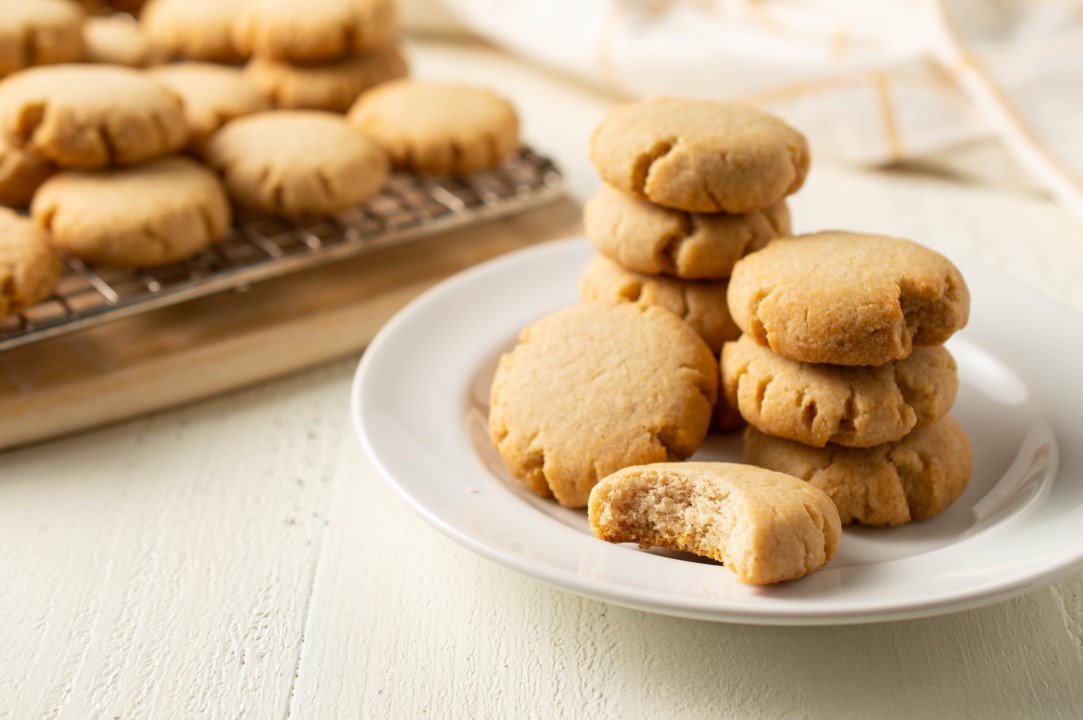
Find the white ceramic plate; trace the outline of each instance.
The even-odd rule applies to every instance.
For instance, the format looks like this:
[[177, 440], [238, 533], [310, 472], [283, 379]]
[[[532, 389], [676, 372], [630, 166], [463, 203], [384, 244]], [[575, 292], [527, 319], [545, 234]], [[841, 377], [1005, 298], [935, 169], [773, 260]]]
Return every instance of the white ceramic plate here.
[[[458, 542], [488, 558], [565, 590], [634, 608], [710, 620], [770, 624], [836, 624], [918, 617], [981, 605], [1022, 593], [1083, 567], [1083, 398], [1080, 375], [1083, 358], [1083, 319], [984, 271], [963, 267], [973, 298], [970, 325], [948, 344], [959, 365], [961, 388], [953, 413], [971, 437], [975, 452], [974, 475], [964, 495], [938, 518], [894, 529], [846, 528], [838, 554], [827, 567], [803, 579], [770, 587], [743, 586], [727, 568], [687, 556], [606, 543], [591, 536], [585, 515], [536, 496], [510, 477], [488, 440], [486, 426], [488, 391], [495, 364], [525, 324], [576, 301], [577, 278], [593, 251], [579, 238], [526, 249], [477, 267], [447, 281], [412, 303], [386, 325], [365, 353], [352, 390], [353, 417], [363, 445], [393, 490], [420, 516]], [[694, 459], [740, 460], [739, 435], [709, 439]]]

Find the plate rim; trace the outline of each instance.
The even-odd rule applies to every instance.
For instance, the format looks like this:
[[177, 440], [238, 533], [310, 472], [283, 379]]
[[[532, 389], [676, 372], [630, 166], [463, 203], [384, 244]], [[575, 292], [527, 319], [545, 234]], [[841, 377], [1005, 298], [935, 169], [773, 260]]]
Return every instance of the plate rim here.
[[[439, 516], [398, 482], [367, 431], [360, 392], [383, 347], [395, 339], [401, 327], [460, 286], [473, 284], [477, 278], [529, 261], [532, 256], [554, 254], [582, 245], [584, 238], [579, 235], [541, 243], [501, 255], [447, 278], [413, 299], [382, 327], [362, 355], [350, 387], [350, 412], [354, 430], [366, 455], [387, 487], [412, 511], [445, 536], [485, 558], [542, 583], [578, 595], [632, 609], [694, 619], [757, 625], [794, 626], [859, 624], [920, 618], [975, 608], [1011, 599], [1083, 570], [1083, 552], [1060, 563], [1053, 562], [1016, 575], [990, 589], [988, 583], [925, 600], [873, 605], [863, 609], [820, 607], [797, 612], [787, 607], [745, 608], [718, 605], [719, 599], [658, 596], [654, 593], [601, 581], [535, 562], [526, 557], [475, 536]], [[1011, 285], [1013, 290], [1068, 313], [1072, 312], [1019, 283], [988, 270], [967, 267]], [[1058, 479], [1067, 472], [1063, 464], [1057, 472]]]

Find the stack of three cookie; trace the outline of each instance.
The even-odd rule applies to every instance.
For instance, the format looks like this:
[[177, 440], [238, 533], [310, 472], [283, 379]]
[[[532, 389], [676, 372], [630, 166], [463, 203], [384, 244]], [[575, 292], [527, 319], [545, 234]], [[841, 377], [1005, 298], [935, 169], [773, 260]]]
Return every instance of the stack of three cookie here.
[[894, 526], [935, 516], [956, 500], [967, 486], [972, 468], [971, 446], [965, 433], [949, 414], [959, 386], [955, 361], [942, 344], [968, 321], [969, 290], [955, 266], [939, 254], [907, 240], [854, 233], [828, 232], [773, 241], [764, 249], [736, 263], [727, 296], [735, 321], [745, 334], [724, 346], [721, 360], [723, 393], [749, 424], [745, 437], [744, 462], [797, 476], [825, 491], [835, 502], [843, 524]]
[[[591, 159], [606, 183], [584, 208], [585, 233], [600, 254], [585, 269], [579, 286], [583, 301], [630, 302], [661, 306], [680, 316], [701, 336], [717, 357], [725, 342], [736, 339], [741, 332], [731, 317], [726, 300], [729, 278], [738, 259], [765, 246], [770, 240], [791, 235], [790, 213], [785, 198], [802, 186], [810, 164], [806, 139], [777, 118], [750, 107], [665, 98], [614, 108], [596, 131], [591, 142]], [[744, 424], [739, 416], [720, 401], [715, 425], [726, 431]]]

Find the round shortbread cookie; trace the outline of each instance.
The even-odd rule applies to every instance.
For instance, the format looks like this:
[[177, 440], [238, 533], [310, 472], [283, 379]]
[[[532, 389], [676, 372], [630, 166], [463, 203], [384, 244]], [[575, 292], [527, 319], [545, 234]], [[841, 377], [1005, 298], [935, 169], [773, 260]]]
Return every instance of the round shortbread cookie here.
[[694, 553], [723, 563], [744, 584], [768, 584], [799, 578], [825, 565], [835, 555], [841, 536], [840, 516], [830, 498], [818, 489], [789, 475], [740, 464], [699, 462], [682, 463], [662, 463], [624, 468], [602, 479], [589, 495], [588, 515], [592, 531], [598, 537], [609, 542], [635, 542], [644, 548], [653, 546]]
[[605, 181], [625, 193], [667, 207], [697, 213], [747, 213], [768, 208], [800, 188], [808, 171], [809, 153], [806, 138], [777, 117], [745, 105], [698, 100], [658, 97], [614, 107], [594, 132], [590, 147], [591, 159]]
[[90, 171], [67, 171], [59, 173], [44, 184], [34, 198], [31, 209], [37, 224], [51, 232], [54, 245], [85, 261], [125, 267], [162, 265], [189, 257], [221, 238], [228, 228], [231, 220], [230, 206], [220, 182], [213, 172], [187, 157], [171, 156], [133, 167]]
[[342, 117], [325, 112], [292, 110], [259, 113], [232, 121], [212, 136], [207, 146], [206, 160], [222, 173], [231, 196], [240, 206], [288, 217], [296, 217], [331, 214], [359, 204], [376, 194], [387, 179], [388, 161], [382, 150], [375, 144], [349, 127]]
[[515, 347], [501, 358], [491, 388], [489, 423], [491, 439], [512, 474], [541, 496], [553, 495], [565, 507], [585, 507], [591, 489], [602, 477], [630, 465], [685, 459], [697, 449], [707, 432], [717, 392], [718, 375], [711, 352], [695, 332], [673, 314], [660, 308], [629, 304], [613, 305], [591, 303], [567, 308], [538, 321], [523, 330]]
[[0, 127], [14, 145], [52, 161], [61, 167], [88, 168], [139, 163], [182, 148], [189, 137], [181, 99], [171, 91], [157, 83], [144, 71], [116, 66], [96, 65], [56, 65], [25, 70], [0, 82]]
[[208, 63], [189, 62], [164, 65], [153, 68], [149, 71], [153, 78], [180, 96], [184, 104], [184, 111], [191, 133], [190, 150], [202, 155], [207, 139], [223, 125], [234, 119], [270, 109], [270, 105], [258, 90], [246, 80], [242, 71], [238, 68]]
[[129, 16], [118, 14], [109, 16], [92, 16], [85, 21], [83, 29], [86, 46], [86, 60], [91, 63], [112, 64], [133, 67], [144, 67], [167, 61], [168, 56], [162, 49], [155, 47], [143, 33], [138, 22]]
[[866, 448], [847, 448], [835, 445], [818, 448], [764, 434], [750, 426], [745, 433], [744, 462], [796, 476], [823, 490], [836, 503], [843, 525], [854, 522], [872, 526], [894, 526], [935, 516], [944, 510], [962, 494], [968, 484], [972, 470], [972, 449], [967, 435], [949, 414], [933, 424], [916, 429], [899, 441]]
[[826, 232], [771, 242], [767, 247], [739, 261], [731, 277], [728, 296], [730, 310], [738, 326], [758, 343], [769, 347], [779, 354], [801, 362], [849, 365], [878, 365], [910, 355], [913, 347], [941, 344], [968, 322], [969, 292], [957, 268], [939, 253], [904, 239], [844, 232]]
[[[140, 15], [140, 23], [147, 38], [157, 47], [170, 54], [187, 59], [226, 63], [240, 62], [244, 57], [234, 46], [232, 35], [234, 21], [244, 0], [150, 0]], [[303, 7], [307, 4], [298, 2], [298, 6]]]
[[235, 46], [247, 55], [299, 62], [322, 62], [355, 54], [394, 42], [397, 26], [397, 16], [394, 0], [309, 0], [303, 3], [292, 0], [244, 0], [233, 26], [233, 41]]
[[31, 221], [6, 208], [0, 208], [0, 317], [20, 312], [29, 306], [47, 297], [53, 292], [63, 268], [61, 261], [49, 244], [47, 235]]
[[321, 64], [293, 64], [267, 58], [254, 58], [245, 68], [246, 77], [274, 106], [285, 108], [320, 109], [335, 112], [346, 112], [360, 94], [382, 83], [406, 77], [409, 73], [406, 61], [399, 49], [392, 45], [374, 49], [363, 54]]
[[145, 3], [145, 0], [79, 0], [80, 4], [90, 12], [106, 14], [115, 12], [126, 13], [134, 16], [138, 14]]
[[784, 200], [763, 210], [741, 215], [690, 213], [671, 209], [633, 198], [608, 185], [604, 185], [584, 207], [583, 217], [585, 234], [599, 252], [630, 270], [650, 274], [665, 274], [688, 280], [724, 279], [729, 277], [736, 262], [746, 255], [762, 248], [772, 239], [789, 236], [791, 232], [790, 213]]
[[954, 402], [958, 386], [957, 368], [951, 354], [941, 346], [918, 348], [906, 358], [873, 367], [859, 367], [802, 363], [783, 357], [756, 343], [747, 335], [725, 344], [721, 360], [723, 387], [728, 402], [739, 409], [743, 417], [762, 432], [817, 447], [831, 443], [851, 447], [868, 447], [901, 439], [914, 428], [930, 425], [948, 412]]
[[581, 300], [612, 303], [631, 302], [662, 307], [672, 312], [689, 324], [704, 340], [713, 353], [717, 355], [725, 342], [736, 339], [741, 333], [731, 318], [726, 305], [727, 281], [685, 281], [667, 277], [647, 275], [627, 270], [606, 257], [597, 255], [589, 262], [580, 278], [579, 295]]
[[10, 145], [4, 137], [0, 134], [0, 205], [21, 206], [28, 204], [40, 185], [57, 171], [52, 163]]
[[514, 108], [503, 98], [483, 88], [452, 84], [401, 80], [385, 84], [361, 95], [349, 112], [350, 123], [379, 142], [390, 155], [393, 165], [399, 169], [429, 174], [463, 174], [496, 166], [519, 149], [519, 123]]
[[84, 14], [81, 8], [68, 0], [4, 0], [0, 5], [0, 77], [24, 68], [39, 65], [73, 62], [83, 59], [86, 51], [82, 28]]

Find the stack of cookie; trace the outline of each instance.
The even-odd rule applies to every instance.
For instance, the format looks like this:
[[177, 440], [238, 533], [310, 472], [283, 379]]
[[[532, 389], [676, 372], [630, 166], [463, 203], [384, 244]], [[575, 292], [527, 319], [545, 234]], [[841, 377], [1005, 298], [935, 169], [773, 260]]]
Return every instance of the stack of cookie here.
[[721, 363], [724, 394], [750, 425], [746, 432], [744, 458], [747, 463], [797, 476], [825, 491], [835, 503], [843, 522], [889, 527], [937, 515], [960, 496], [969, 480], [973, 458], [966, 434], [948, 414], [958, 387], [957, 368], [949, 352], [940, 345], [967, 322], [970, 295], [960, 273], [946, 258], [908, 240], [852, 233], [828, 232], [777, 241], [736, 263], [727, 295], [734, 320], [745, 334], [724, 346]]
[[182, 100], [143, 71], [106, 65], [58, 64], [22, 70], [0, 81], [0, 131], [12, 148], [55, 172], [34, 191], [30, 211], [41, 229], [48, 231], [53, 245], [84, 261], [121, 266], [156, 266], [185, 258], [217, 240], [229, 228], [231, 212], [224, 190], [215, 174], [192, 159], [174, 154], [185, 147], [190, 135]]
[[[614, 302], [632, 301], [661, 306], [679, 315], [697, 331], [717, 356], [724, 343], [741, 334], [730, 315], [726, 301], [727, 281], [737, 261], [775, 238], [790, 235], [790, 217], [785, 198], [802, 186], [808, 170], [809, 154], [805, 137], [776, 117], [747, 106], [671, 98], [658, 98], [614, 108], [595, 131], [590, 148], [593, 162], [607, 184], [586, 205], [584, 215], [585, 232], [600, 254], [588, 265], [580, 282], [582, 300]], [[743, 423], [720, 402], [717, 423], [726, 430]]]
[[243, 0], [232, 24], [232, 44], [241, 55], [252, 58], [245, 70], [246, 76], [276, 107], [345, 112], [362, 92], [384, 82], [408, 75], [407, 63], [395, 43], [397, 22], [394, 0], [312, 0], [302, 3], [289, 3], [278, 0]]

